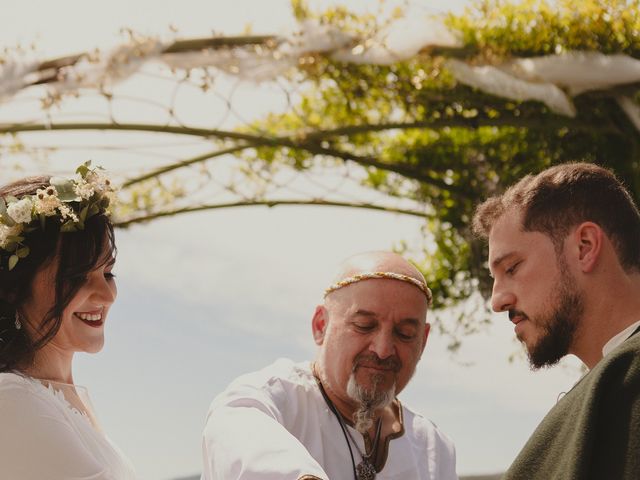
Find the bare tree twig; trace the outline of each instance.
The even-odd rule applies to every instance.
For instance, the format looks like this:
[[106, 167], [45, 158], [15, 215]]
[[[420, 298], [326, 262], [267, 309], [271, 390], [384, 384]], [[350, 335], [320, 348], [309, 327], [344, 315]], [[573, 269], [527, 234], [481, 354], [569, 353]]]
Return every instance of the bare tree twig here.
[[271, 207], [288, 205], [289, 206], [314, 206], [337, 207], [345, 207], [374, 210], [413, 216], [424, 218], [426, 213], [415, 210], [387, 207], [371, 204], [342, 202], [338, 202], [321, 200], [272, 200], [268, 201], [247, 201], [206, 205], [157, 212], [142, 216], [115, 222], [115, 226], [121, 228], [126, 228], [134, 224], [142, 223], [164, 217], [169, 217], [186, 213], [210, 210], [229, 208], [255, 206], [262, 206]]

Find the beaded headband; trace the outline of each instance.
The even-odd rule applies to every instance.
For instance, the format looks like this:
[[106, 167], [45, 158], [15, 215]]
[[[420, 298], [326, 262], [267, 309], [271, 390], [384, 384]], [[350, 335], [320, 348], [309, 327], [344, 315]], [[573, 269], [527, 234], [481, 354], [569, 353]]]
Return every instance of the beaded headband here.
[[425, 295], [428, 301], [428, 305], [432, 306], [432, 293], [425, 283], [410, 276], [393, 272], [376, 271], [378, 272], [365, 272], [348, 277], [337, 282], [325, 289], [324, 297], [326, 297], [329, 293], [349, 285], [363, 280], [372, 279], [393, 279], [410, 283], [419, 288]]
[[0, 269], [12, 270], [19, 260], [29, 256], [28, 234], [40, 228], [44, 230], [47, 217], [59, 217], [61, 233], [83, 230], [85, 221], [92, 216], [106, 212], [115, 194], [115, 189], [100, 167], [90, 168], [91, 162], [89, 161], [77, 168], [75, 178], [52, 177], [49, 181], [49, 185], [37, 190], [36, 195], [24, 195], [19, 199], [10, 195], [0, 199]]

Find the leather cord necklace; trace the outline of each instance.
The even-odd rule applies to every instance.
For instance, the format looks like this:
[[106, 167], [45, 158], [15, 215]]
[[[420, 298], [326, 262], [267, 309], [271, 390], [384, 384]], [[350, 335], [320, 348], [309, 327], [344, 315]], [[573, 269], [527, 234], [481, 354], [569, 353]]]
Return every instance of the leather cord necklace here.
[[[377, 450], [378, 445], [381, 432], [382, 420], [382, 416], [378, 419], [375, 438], [371, 448], [371, 452], [367, 455], [362, 452], [348, 430], [341, 415], [331, 400], [326, 393], [323, 386], [318, 377], [314, 375], [316, 381], [320, 389], [322, 395], [329, 408], [336, 417], [341, 428], [344, 437], [348, 447], [353, 470], [354, 480], [374, 480], [376, 476], [375, 466], [371, 460]], [[363, 460], [356, 466], [351, 443], [352, 442]]]
[[[346, 431], [349, 437], [355, 446], [362, 459], [362, 460], [356, 467], [356, 476], [357, 480], [374, 480], [376, 476], [376, 470], [372, 458], [376, 453], [381, 432], [382, 421], [382, 417], [378, 418], [376, 432], [370, 453], [367, 455], [362, 452], [346, 426], [342, 430]], [[344, 421], [340, 415], [338, 419], [342, 424]]]

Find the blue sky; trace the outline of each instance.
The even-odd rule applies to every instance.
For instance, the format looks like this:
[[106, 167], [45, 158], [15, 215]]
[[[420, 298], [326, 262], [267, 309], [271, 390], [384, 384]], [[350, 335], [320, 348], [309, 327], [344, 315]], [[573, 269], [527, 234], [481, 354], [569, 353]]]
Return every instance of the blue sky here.
[[[270, 209], [256, 208], [201, 213], [159, 221], [118, 232], [119, 255], [116, 270], [120, 295], [108, 318], [106, 347], [101, 354], [77, 356], [75, 381], [88, 387], [105, 430], [133, 460], [142, 480], [164, 480], [200, 471], [200, 433], [210, 400], [239, 374], [262, 367], [281, 356], [301, 360], [313, 358], [315, 350], [310, 331], [311, 316], [339, 261], [356, 252], [391, 248], [402, 240], [419, 246], [421, 223], [417, 219], [376, 212], [330, 208], [283, 207]], [[506, 468], [560, 392], [568, 390], [579, 375], [575, 359], [549, 371], [531, 373], [522, 357], [511, 364], [507, 358], [519, 349], [506, 316], [496, 316], [493, 327], [468, 339], [456, 358], [446, 351], [446, 340], [433, 333], [415, 377], [400, 398], [436, 422], [457, 444], [459, 474], [497, 472]], [[26, 1], [13, 3], [5, 18], [0, 38], [5, 45], [37, 41], [44, 56], [75, 53], [105, 42], [125, 26], [149, 33], [165, 33], [169, 24], [177, 26], [185, 37], [207, 34], [212, 30], [237, 34], [250, 22], [256, 32], [278, 32], [292, 23], [286, 0], [181, 1], [179, 10], [171, 3], [147, 0], [99, 2], [60, 0], [56, 2]], [[91, 152], [95, 162], [120, 173], [128, 170], [127, 164], [113, 154]], [[423, 2], [430, 9], [458, 8], [466, 2]], [[20, 105], [0, 106], [0, 122], [12, 117]], [[358, 8], [372, 8], [377, 0], [340, 2]], [[85, 160], [87, 152], [69, 152], [69, 164]]]

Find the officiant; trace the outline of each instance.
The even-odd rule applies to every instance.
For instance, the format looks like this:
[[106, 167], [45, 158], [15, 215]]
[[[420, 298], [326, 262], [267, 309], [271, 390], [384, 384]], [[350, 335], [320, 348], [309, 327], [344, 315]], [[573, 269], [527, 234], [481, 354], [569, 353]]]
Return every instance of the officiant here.
[[398, 254], [387, 252], [370, 252], [351, 257], [342, 264], [334, 281], [325, 291], [324, 302], [315, 309], [311, 324], [314, 340], [318, 347], [316, 361], [297, 363], [283, 358], [259, 371], [241, 376], [213, 401], [207, 419], [203, 440], [204, 480], [371, 480], [375, 479], [456, 480], [455, 453], [452, 442], [429, 420], [402, 403], [397, 396], [409, 382], [424, 351], [430, 327], [425, 318], [432, 298], [422, 273]]

